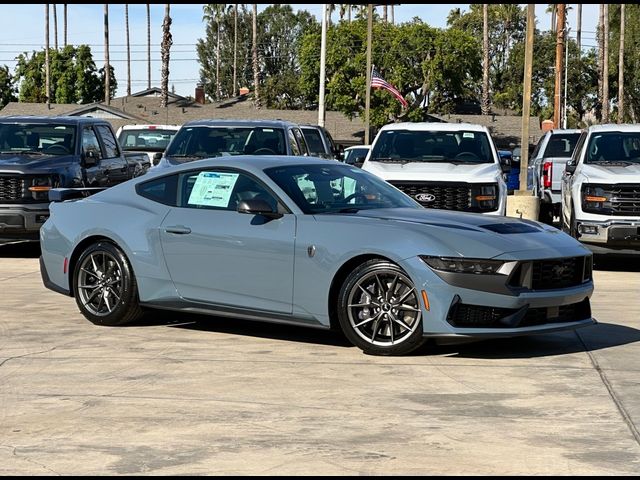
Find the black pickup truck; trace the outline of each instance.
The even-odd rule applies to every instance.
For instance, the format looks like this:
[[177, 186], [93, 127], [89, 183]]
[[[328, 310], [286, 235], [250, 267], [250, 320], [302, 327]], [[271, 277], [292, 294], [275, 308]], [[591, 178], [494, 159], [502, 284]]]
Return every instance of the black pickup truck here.
[[6, 116], [0, 118], [0, 243], [17, 239], [38, 240], [40, 227], [49, 216], [48, 192], [53, 188], [106, 188], [143, 174], [149, 169], [150, 163], [146, 154], [123, 153], [116, 139], [111, 124], [104, 120], [86, 117], [58, 117]]

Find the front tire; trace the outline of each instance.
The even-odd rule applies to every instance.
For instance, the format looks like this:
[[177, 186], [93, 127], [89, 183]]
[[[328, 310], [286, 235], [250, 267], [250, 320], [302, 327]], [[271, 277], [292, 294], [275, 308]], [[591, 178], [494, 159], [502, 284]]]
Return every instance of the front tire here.
[[343, 332], [352, 343], [368, 354], [377, 355], [404, 355], [420, 347], [426, 341], [423, 337], [422, 316], [418, 293], [412, 281], [396, 264], [380, 259], [374, 259], [359, 265], [346, 279], [341, 288], [338, 300], [338, 316]]
[[84, 316], [94, 324], [106, 326], [116, 326], [132, 322], [141, 317], [143, 312], [138, 302], [137, 284], [130, 263], [122, 251], [113, 244], [105, 241], [101, 241], [90, 246], [83, 251], [75, 266], [73, 287], [77, 305]]

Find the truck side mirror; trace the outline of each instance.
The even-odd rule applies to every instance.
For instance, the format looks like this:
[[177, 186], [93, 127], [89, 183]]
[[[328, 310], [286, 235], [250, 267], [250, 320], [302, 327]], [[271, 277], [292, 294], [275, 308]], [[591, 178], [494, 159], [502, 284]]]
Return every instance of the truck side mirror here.
[[161, 152], [157, 152], [153, 154], [152, 162], [153, 166], [157, 166], [159, 163], [162, 157], [162, 153]]
[[566, 163], [565, 168], [565, 172], [569, 174], [573, 174], [575, 172], [577, 165], [574, 159], [571, 159]]
[[360, 168], [363, 166], [365, 159], [365, 157], [363, 156], [358, 156], [360, 157], [356, 157], [353, 163], [353, 166]]
[[509, 158], [503, 158], [501, 157], [499, 162], [503, 173], [509, 173], [511, 170], [511, 162]]
[[96, 152], [92, 150], [83, 153], [83, 159], [85, 168], [86, 167], [90, 167], [94, 166], [98, 164], [99, 158]]

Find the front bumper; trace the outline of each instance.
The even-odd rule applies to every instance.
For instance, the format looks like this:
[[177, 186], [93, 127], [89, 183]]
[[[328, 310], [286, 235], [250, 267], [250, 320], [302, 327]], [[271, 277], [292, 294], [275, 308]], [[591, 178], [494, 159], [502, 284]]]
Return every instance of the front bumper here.
[[640, 253], [640, 220], [609, 220], [605, 221], [583, 220], [577, 220], [577, 227], [578, 239], [588, 245], [608, 249], [628, 250], [632, 252]]
[[49, 216], [49, 203], [37, 203], [39, 204], [17, 205], [0, 205], [0, 239], [20, 239], [39, 240], [39, 229]]

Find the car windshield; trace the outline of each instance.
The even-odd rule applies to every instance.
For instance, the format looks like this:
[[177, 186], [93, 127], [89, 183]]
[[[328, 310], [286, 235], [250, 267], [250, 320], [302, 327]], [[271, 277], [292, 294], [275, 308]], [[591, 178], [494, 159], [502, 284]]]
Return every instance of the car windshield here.
[[551, 137], [543, 155], [544, 159], [553, 157], [570, 158], [572, 155], [581, 133], [572, 133], [570, 134], [553, 134]]
[[357, 147], [353, 148], [345, 149], [344, 158], [344, 162], [351, 164], [355, 163], [356, 159], [360, 158], [364, 159], [369, 151], [369, 147]]
[[585, 162], [589, 164], [623, 164], [640, 163], [640, 131], [635, 132], [601, 132], [595, 133], [590, 137]]
[[174, 139], [165, 152], [165, 156], [174, 162], [180, 163], [200, 158], [216, 157], [221, 156], [250, 154], [257, 155], [287, 155], [284, 132], [282, 128], [239, 126], [193, 126], [191, 127], [183, 127], [176, 135]]
[[5, 124], [0, 124], [0, 153], [19, 153], [41, 155], [67, 155], [73, 153], [75, 149], [76, 127], [71, 125], [36, 123], [32, 124], [24, 123], [7, 123]]
[[177, 130], [153, 129], [128, 129], [121, 131], [118, 140], [123, 150], [128, 151], [140, 151], [161, 152], [165, 150], [171, 140], [177, 132]]
[[310, 154], [314, 156], [319, 156], [323, 157], [330, 156], [327, 153], [319, 131], [314, 128], [301, 128], [304, 135]]
[[377, 138], [370, 157], [370, 161], [393, 163], [424, 162], [471, 163], [494, 163], [494, 159], [488, 136], [484, 132], [460, 130], [456, 131], [410, 130], [384, 130]]
[[360, 210], [384, 208], [422, 208], [418, 203], [386, 182], [373, 175], [358, 168], [340, 164], [330, 165], [306, 164], [299, 165], [276, 167], [265, 169], [265, 173], [281, 188], [285, 191], [304, 213], [308, 214], [329, 213], [354, 213]]

